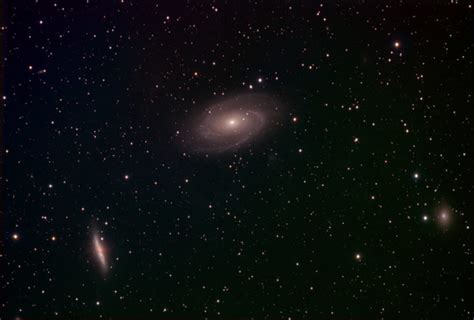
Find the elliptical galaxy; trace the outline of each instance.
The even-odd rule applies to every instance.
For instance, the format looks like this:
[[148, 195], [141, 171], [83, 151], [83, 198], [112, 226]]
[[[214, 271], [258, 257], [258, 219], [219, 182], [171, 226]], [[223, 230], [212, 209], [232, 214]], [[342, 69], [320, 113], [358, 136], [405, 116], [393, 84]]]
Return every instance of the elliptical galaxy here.
[[199, 153], [216, 154], [248, 147], [264, 137], [267, 132], [276, 125], [275, 120], [280, 111], [280, 103], [272, 96], [268, 94], [241, 94], [212, 104], [204, 109], [200, 114], [189, 121], [186, 127], [188, 135], [185, 140], [186, 147], [191, 151]]

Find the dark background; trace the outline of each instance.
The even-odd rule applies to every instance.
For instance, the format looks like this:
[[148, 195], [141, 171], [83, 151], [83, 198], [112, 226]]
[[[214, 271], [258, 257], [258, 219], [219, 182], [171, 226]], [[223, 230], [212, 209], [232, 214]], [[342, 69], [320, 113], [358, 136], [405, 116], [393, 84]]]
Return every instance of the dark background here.
[[[473, 9], [468, 2], [297, 1], [235, 2], [187, 1], [10, 1], [6, 6], [2, 31], [5, 46], [4, 95], [4, 180], [0, 319], [347, 319], [472, 319], [474, 310], [468, 296], [473, 284], [472, 230], [473, 190]], [[178, 130], [210, 100], [250, 92], [260, 92], [277, 97], [284, 106], [278, 127], [252, 146], [208, 157], [184, 151]], [[101, 274], [91, 242], [94, 229], [103, 236], [111, 268]], [[448, 224], [439, 219], [440, 210], [448, 210]]]

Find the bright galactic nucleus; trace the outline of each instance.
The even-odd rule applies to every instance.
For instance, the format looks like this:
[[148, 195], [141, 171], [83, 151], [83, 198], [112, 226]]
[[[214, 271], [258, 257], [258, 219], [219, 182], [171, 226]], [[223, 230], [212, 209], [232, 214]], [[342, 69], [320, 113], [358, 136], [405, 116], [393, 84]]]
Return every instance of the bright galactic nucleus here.
[[186, 129], [187, 135], [184, 140], [188, 149], [197, 152], [209, 154], [212, 153], [220, 153], [248, 146], [260, 139], [271, 129], [277, 125], [276, 118], [280, 110], [280, 105], [276, 99], [270, 95], [266, 94], [242, 94], [228, 98], [205, 107], [203, 111], [186, 124]]

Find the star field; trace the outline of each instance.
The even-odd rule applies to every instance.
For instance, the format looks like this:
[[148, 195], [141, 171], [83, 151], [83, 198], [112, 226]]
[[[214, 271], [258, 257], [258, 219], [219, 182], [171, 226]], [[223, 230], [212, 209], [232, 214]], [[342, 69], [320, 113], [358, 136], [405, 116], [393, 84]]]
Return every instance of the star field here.
[[0, 259], [0, 319], [446, 319], [474, 319], [474, 308], [470, 297], [473, 284], [472, 219], [474, 205], [473, 144], [473, 7], [469, 1], [196, 1], [63, 1], [11, 1], [0, 5], [3, 47], [2, 116], [2, 236]]

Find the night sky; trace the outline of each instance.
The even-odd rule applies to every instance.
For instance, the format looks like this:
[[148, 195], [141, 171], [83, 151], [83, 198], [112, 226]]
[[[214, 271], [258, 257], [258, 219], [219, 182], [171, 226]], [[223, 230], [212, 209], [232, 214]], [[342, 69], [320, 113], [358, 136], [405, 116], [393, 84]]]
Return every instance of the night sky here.
[[471, 248], [474, 199], [473, 49], [474, 8], [466, 1], [252, 1], [72, 1], [18, 0], [2, 4], [2, 169], [0, 284], [0, 320], [13, 319], [474, 319], [473, 294], [474, 258]]

